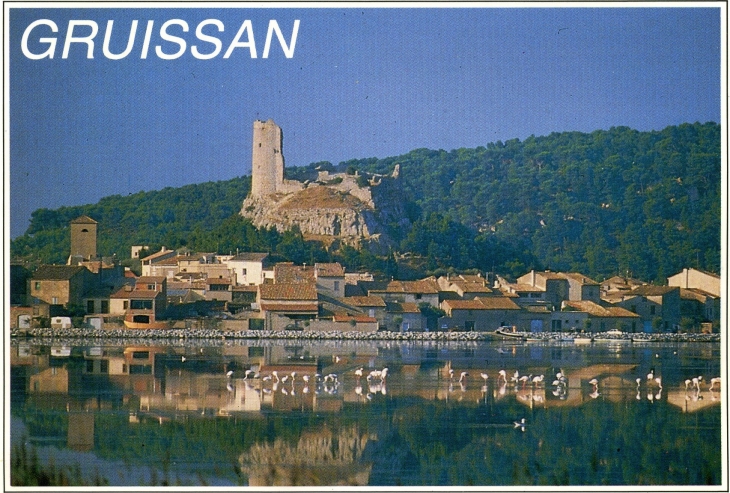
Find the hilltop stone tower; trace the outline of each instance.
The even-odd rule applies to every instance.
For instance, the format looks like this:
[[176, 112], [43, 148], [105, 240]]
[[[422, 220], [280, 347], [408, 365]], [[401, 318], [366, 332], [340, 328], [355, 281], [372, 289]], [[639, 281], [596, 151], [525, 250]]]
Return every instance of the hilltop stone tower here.
[[252, 175], [251, 197], [264, 198], [277, 192], [284, 183], [284, 159], [282, 151], [283, 143], [283, 135], [281, 129], [273, 120], [269, 119], [265, 122], [258, 120], [254, 121], [253, 128]]
[[334, 172], [318, 169], [310, 169], [304, 181], [284, 179], [284, 166], [282, 129], [271, 120], [265, 122], [257, 120], [253, 126], [252, 183], [250, 193], [242, 203], [241, 215], [250, 219], [256, 227], [274, 227], [279, 231], [285, 231], [295, 226], [309, 239], [314, 239], [331, 244], [337, 242], [384, 252], [396, 244], [390, 236], [394, 233], [401, 236], [411, 226], [405, 211], [400, 166], [396, 165], [392, 174], [383, 175], [368, 173], [350, 175], [344, 172]]
[[86, 260], [96, 258], [97, 254], [97, 221], [85, 215], [75, 219], [70, 222], [71, 238], [71, 249], [70, 256], [79, 258]]

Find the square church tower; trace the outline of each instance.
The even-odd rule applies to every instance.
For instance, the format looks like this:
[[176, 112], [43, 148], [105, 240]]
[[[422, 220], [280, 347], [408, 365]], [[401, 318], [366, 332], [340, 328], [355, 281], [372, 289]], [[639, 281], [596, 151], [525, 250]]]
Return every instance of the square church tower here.
[[83, 215], [71, 221], [70, 225], [71, 233], [71, 246], [70, 257], [80, 257], [84, 260], [88, 260], [96, 258], [97, 254], [97, 221], [94, 220], [87, 216]]

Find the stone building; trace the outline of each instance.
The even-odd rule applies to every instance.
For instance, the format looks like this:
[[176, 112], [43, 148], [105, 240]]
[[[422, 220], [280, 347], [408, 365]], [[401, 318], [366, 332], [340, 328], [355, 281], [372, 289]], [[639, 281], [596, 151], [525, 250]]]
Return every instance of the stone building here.
[[696, 289], [717, 297], [721, 297], [721, 279], [718, 275], [702, 271], [692, 268], [685, 268], [683, 271], [667, 278], [668, 286], [674, 286], [686, 289]]
[[71, 236], [71, 245], [70, 258], [79, 258], [82, 260], [89, 260], [97, 257], [97, 228], [98, 222], [87, 216], [83, 215], [76, 219], [72, 220], [70, 224]]
[[34, 272], [30, 279], [29, 295], [52, 305], [62, 305], [66, 307], [70, 305], [82, 305], [84, 295], [97, 283], [95, 277], [86, 267], [80, 266], [58, 265], [43, 265]]
[[254, 121], [252, 162], [252, 189], [242, 204], [241, 215], [250, 219], [256, 227], [274, 227], [281, 232], [297, 227], [308, 238], [330, 243], [336, 240], [357, 247], [367, 246], [376, 251], [387, 251], [388, 247], [395, 245], [393, 233], [402, 234], [410, 225], [405, 209], [399, 164], [390, 175], [333, 173], [322, 171], [303, 182], [284, 179], [283, 131], [271, 120], [264, 122]]

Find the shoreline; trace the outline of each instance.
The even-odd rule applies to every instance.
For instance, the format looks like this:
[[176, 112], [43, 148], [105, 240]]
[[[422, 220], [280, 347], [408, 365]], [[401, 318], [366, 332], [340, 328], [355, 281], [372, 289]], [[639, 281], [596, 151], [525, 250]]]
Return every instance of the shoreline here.
[[11, 330], [11, 340], [56, 339], [91, 339], [112, 340], [116, 339], [169, 340], [185, 341], [190, 340], [257, 340], [280, 339], [296, 340], [405, 341], [420, 341], [467, 342], [488, 341], [553, 342], [580, 344], [614, 342], [721, 342], [721, 334], [675, 333], [618, 333], [537, 332], [533, 333], [519, 332], [503, 332], [499, 330], [484, 332], [393, 332], [387, 331], [369, 332], [347, 331], [286, 331], [252, 330], [234, 331], [215, 329], [111, 329], [73, 328], [67, 329], [33, 328], [35, 329]]

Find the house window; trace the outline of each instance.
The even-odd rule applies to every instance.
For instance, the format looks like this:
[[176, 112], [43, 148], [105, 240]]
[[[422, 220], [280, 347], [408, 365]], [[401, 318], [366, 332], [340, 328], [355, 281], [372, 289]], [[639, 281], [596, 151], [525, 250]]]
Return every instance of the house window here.
[[244, 268], [242, 270], [242, 276], [247, 276], [247, 270], [248, 269]]
[[375, 310], [374, 308], [370, 308], [368, 311], [369, 318], [370, 317], [375, 317]]
[[131, 309], [136, 310], [144, 310], [142, 309], [151, 310], [152, 308], [152, 300], [131, 300]]
[[156, 289], [156, 285], [154, 284], [147, 284], [147, 289], [150, 290], [154, 290]]
[[35, 285], [34, 286], [35, 290], [40, 290], [41, 288], [41, 281], [35, 281]]
[[86, 372], [89, 373], [93, 373], [94, 367], [94, 360], [87, 360], [86, 363]]
[[100, 363], [100, 372], [103, 373], [108, 373], [109, 371], [109, 361], [107, 360], [101, 360]]
[[94, 300], [87, 300], [87, 310], [86, 308], [87, 313], [94, 313], [95, 303], [94, 305]]
[[124, 300], [123, 303], [123, 309], [126, 310], [129, 308], [129, 302], [128, 300]]
[[52, 304], [56, 305], [57, 303], [58, 305], [58, 297], [52, 297]]
[[101, 303], [101, 313], [108, 314], [109, 312], [109, 301], [107, 300], [102, 300]]
[[339, 281], [334, 281], [334, 291], [339, 291]]
[[415, 299], [418, 300], [422, 299], [422, 294], [418, 293], [419, 294], [415, 294]]

